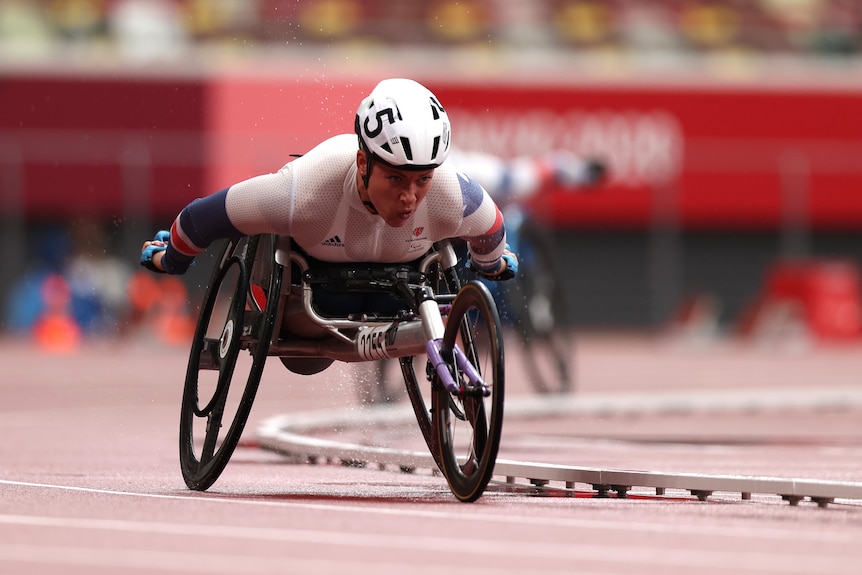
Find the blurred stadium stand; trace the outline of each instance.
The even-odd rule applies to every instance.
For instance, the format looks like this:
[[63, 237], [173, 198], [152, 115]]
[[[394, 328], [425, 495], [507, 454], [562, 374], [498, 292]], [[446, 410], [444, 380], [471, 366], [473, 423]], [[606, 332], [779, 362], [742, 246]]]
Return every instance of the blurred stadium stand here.
[[[277, 168], [288, 153], [303, 152], [311, 140], [325, 137], [333, 123], [348, 131], [356, 98], [379, 77], [401, 74], [440, 80], [441, 97], [458, 117], [459, 142], [491, 142], [509, 153], [522, 152], [481, 116], [483, 92], [508, 93], [503, 119], [518, 128], [537, 118], [516, 115], [515, 104], [539, 105], [533, 87], [552, 86], [538, 95], [552, 102], [535, 125], [562, 125], [568, 99], [586, 112], [571, 129], [584, 141], [591, 139], [585, 123], [604, 131], [618, 169], [607, 196], [572, 200], [553, 195], [546, 217], [556, 231], [573, 322], [583, 326], [660, 326], [673, 317], [682, 302], [706, 293], [720, 303], [722, 322], [731, 326], [761, 293], [768, 272], [783, 259], [833, 259], [862, 262], [862, 202], [856, 199], [862, 174], [862, 134], [837, 112], [822, 134], [807, 124], [800, 95], [821, 88], [830, 96], [811, 105], [846, 110], [862, 102], [862, 1], [853, 0], [431, 0], [426, 2], [365, 0], [0, 0], [0, 209], [6, 270], [0, 280], [0, 301], [5, 303], [15, 281], [33, 262], [37, 236], [57, 226], [95, 220], [103, 226], [107, 245], [89, 247], [134, 263], [141, 242], [191, 198], [213, 191], [239, 174]], [[614, 125], [640, 144], [673, 146], [684, 135], [685, 162], [668, 181], [622, 182], [642, 174], [625, 141], [611, 141]], [[324, 121], [314, 109], [294, 109], [315, 132], [284, 142], [290, 123], [263, 126], [280, 106], [298, 106], [302, 99], [327, 102], [334, 109]], [[223, 106], [259, 97], [226, 126], [211, 126], [213, 91]], [[760, 133], [704, 131], [706, 120], [730, 130], [757, 124], [771, 126]], [[766, 118], [789, 84], [794, 92], [778, 118]], [[193, 294], [207, 278], [203, 265], [186, 278]], [[246, 74], [245, 91], [218, 79], [221, 74]], [[709, 88], [718, 94], [713, 102], [688, 98]], [[553, 92], [558, 85], [577, 87], [577, 93]], [[651, 98], [666, 85], [670, 99]], [[781, 129], [785, 121], [803, 130]]]
[[252, 49], [288, 49], [301, 46], [383, 46], [442, 47], [473, 44], [490, 49], [543, 49], [557, 51], [636, 53], [657, 51], [669, 54], [709, 52], [846, 56], [859, 55], [862, 8], [857, 0], [432, 0], [423, 2], [393, 2], [389, 0], [0, 0], [0, 40], [3, 50], [40, 56], [76, 48], [102, 58], [112, 45], [130, 58], [171, 56], [196, 46], [215, 46], [242, 51]]

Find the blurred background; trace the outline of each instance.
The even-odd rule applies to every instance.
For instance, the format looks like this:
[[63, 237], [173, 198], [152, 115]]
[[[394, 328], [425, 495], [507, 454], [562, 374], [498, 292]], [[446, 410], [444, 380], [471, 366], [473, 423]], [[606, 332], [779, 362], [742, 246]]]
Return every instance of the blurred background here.
[[248, 177], [274, 170], [330, 135], [350, 131], [358, 101], [383, 77], [408, 76], [427, 84], [448, 108], [457, 147], [505, 156], [542, 156], [560, 149], [604, 161], [609, 177], [601, 188], [581, 195], [551, 186], [529, 200], [528, 215], [551, 233], [568, 324], [584, 330], [680, 330], [684, 333], [743, 337], [801, 330], [821, 342], [855, 342], [862, 333], [859, 269], [862, 243], [862, 0], [430, 0], [423, 2], [361, 0], [0, 0], [0, 211], [3, 258], [0, 293], [4, 334], [32, 338], [48, 349], [65, 352], [92, 338], [156, 337], [185, 346], [196, 314], [194, 307], [211, 269], [205, 257], [182, 279], [144, 273], [137, 264], [142, 242], [168, 226], [185, 203]]

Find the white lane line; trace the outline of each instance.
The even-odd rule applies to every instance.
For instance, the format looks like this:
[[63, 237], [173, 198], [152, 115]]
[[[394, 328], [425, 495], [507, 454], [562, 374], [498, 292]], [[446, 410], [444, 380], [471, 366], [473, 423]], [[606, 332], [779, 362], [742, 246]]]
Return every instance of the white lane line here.
[[[457, 550], [452, 559], [461, 563], [466, 556], [489, 556], [498, 559], [528, 559], [594, 561], [604, 564], [667, 566], [701, 569], [718, 569], [737, 570], [742, 567], [747, 571], [766, 573], [813, 575], [828, 573], [832, 575], [858, 575], [853, 556], [824, 555], [819, 549], [812, 549], [811, 553], [782, 551], [774, 553], [768, 551], [716, 550], [691, 544], [686, 548], [671, 548], [652, 545], [646, 546], [625, 542], [623, 554], [618, 539], [599, 544], [568, 541], [560, 543], [532, 541], [527, 545], [519, 545], [511, 541], [499, 540], [491, 533], [464, 531], [457, 537], [444, 537], [325, 531], [302, 529], [266, 528], [88, 519], [65, 519], [61, 518], [0, 515], [0, 521], [4, 524], [127, 532], [175, 536], [251, 540], [304, 546], [306, 554], [308, 545], [355, 547], [365, 550], [378, 549], [390, 553], [395, 550], [434, 553], [442, 549]], [[137, 552], [144, 561], [149, 553]], [[183, 557], [183, 553], [169, 553], [170, 556]], [[705, 540], [701, 545], [709, 546], [710, 542]]]
[[108, 490], [93, 488], [38, 483], [9, 480], [0, 480], [0, 485], [7, 485], [21, 487], [28, 487], [92, 493], [108, 495], [127, 496], [149, 498], [177, 499], [186, 500], [195, 497], [191, 495], [187, 496], [156, 494]]
[[[0, 485], [4, 485], [130, 497], [192, 501], [196, 503], [210, 503], [270, 507], [283, 507], [319, 511], [433, 519], [447, 521], [495, 523], [516, 525], [618, 531], [621, 525], [619, 520], [601, 520], [566, 517], [533, 517], [526, 515], [510, 515], [488, 512], [478, 505], [467, 506], [462, 503], [452, 502], [458, 508], [467, 507], [461, 512], [430, 511], [424, 509], [392, 508], [296, 501], [249, 499], [233, 496], [226, 498], [218, 494], [191, 493], [187, 495], [171, 495], [129, 492], [4, 480], [0, 480]], [[730, 530], [723, 526], [699, 525], [695, 533], [691, 526], [674, 523], [624, 521], [624, 529], [645, 533], [659, 533], [675, 535], [705, 535], [716, 537], [759, 539], [767, 541], [790, 541], [801, 538], [807, 543], [856, 544], [860, 537], [860, 529], [830, 529], [824, 526], [817, 529], [800, 531], [795, 524], [786, 528], [741, 527], [737, 526]], [[0, 515], [0, 524], [9, 522], [5, 517], [28, 517], [13, 515]], [[493, 502], [495, 497], [489, 493], [482, 501]], [[617, 501], [624, 506], [632, 502]], [[511, 497], [503, 497], [507, 503]]]

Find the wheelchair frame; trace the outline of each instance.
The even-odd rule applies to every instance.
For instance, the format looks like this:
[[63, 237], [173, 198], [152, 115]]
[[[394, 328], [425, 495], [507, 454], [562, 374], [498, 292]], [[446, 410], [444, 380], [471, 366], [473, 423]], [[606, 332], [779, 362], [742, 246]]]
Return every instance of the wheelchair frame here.
[[[207, 489], [219, 477], [237, 444], [248, 417], [267, 357], [325, 359], [351, 363], [397, 357], [422, 435], [455, 496], [462, 501], [478, 500], [490, 481], [499, 446], [503, 418], [504, 382], [503, 331], [494, 301], [486, 286], [476, 281], [461, 285], [455, 270], [458, 260], [449, 242], [440, 242], [419, 262], [420, 282], [410, 284], [408, 274], [395, 271], [390, 277], [354, 281], [346, 291], [380, 291], [398, 295], [405, 303], [405, 310], [393, 316], [323, 316], [315, 306], [311, 271], [304, 256], [292, 249], [289, 237], [267, 235], [227, 240], [216, 265], [202, 304], [187, 369], [180, 424], [180, 459], [184, 480], [191, 489]], [[292, 267], [298, 268], [303, 317], [326, 335], [317, 339], [280, 334], [287, 306], [293, 297]], [[228, 399], [239, 355], [244, 350], [252, 356], [252, 364], [235, 408]], [[427, 355], [426, 379], [430, 385], [431, 407], [427, 404], [413, 366], [413, 355]], [[223, 321], [213, 321], [217, 302], [224, 304], [224, 295], [228, 301]], [[202, 384], [203, 372], [218, 372], [217, 383]], [[254, 280], [259, 281], [266, 300], [254, 291]], [[217, 328], [218, 337], [210, 336], [212, 326]], [[228, 418], [231, 422], [225, 431], [223, 423]], [[346, 269], [360, 265], [343, 264]]]

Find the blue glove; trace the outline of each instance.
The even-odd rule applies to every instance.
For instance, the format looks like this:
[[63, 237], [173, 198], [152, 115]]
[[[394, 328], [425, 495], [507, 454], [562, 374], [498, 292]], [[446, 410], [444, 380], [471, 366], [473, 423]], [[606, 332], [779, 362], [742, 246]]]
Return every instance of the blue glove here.
[[506, 244], [506, 249], [501, 257], [506, 263], [506, 270], [497, 276], [496, 279], [507, 280], [517, 276], [519, 267], [519, 262], [516, 254], [510, 250], [509, 244]]
[[492, 274], [476, 269], [473, 265], [472, 261], [468, 255], [467, 268], [483, 278], [493, 281], [501, 281], [511, 279], [517, 275], [518, 271], [518, 258], [511, 250], [510, 244], [506, 243], [501, 259], [505, 262], [506, 266], [505, 270], [496, 274]]
[[155, 254], [166, 250], [170, 239], [170, 231], [162, 230], [156, 233], [152, 244], [143, 249], [140, 258], [140, 264], [144, 267], [152, 271], [160, 273], [165, 273], [164, 271], [156, 267], [153, 262], [153, 258]]

